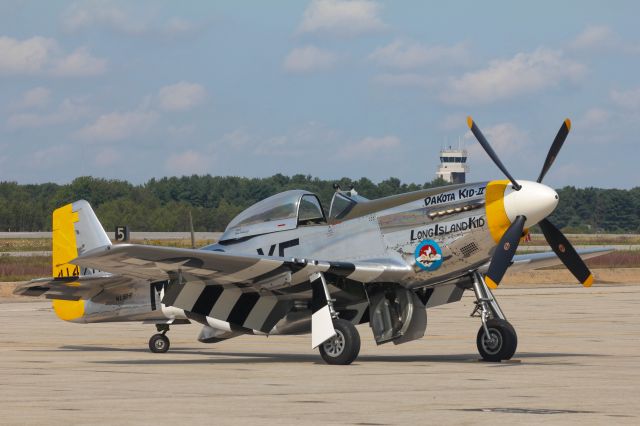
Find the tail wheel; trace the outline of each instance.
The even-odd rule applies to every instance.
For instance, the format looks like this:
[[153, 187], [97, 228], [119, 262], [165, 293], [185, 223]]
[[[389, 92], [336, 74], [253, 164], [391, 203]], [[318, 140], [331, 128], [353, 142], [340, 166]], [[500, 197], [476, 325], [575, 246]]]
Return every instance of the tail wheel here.
[[170, 344], [169, 338], [162, 334], [155, 334], [150, 338], [149, 343], [149, 347], [152, 353], [165, 353], [169, 350]]
[[337, 335], [324, 342], [319, 348], [323, 360], [328, 364], [335, 365], [347, 365], [352, 363], [358, 356], [360, 348], [360, 337], [358, 332], [354, 325], [350, 322], [342, 319], [333, 319], [333, 325]]
[[480, 354], [484, 360], [492, 362], [498, 362], [510, 359], [515, 353], [517, 346], [517, 335], [515, 330], [509, 322], [501, 319], [489, 319], [486, 324], [490, 335], [487, 335], [483, 326], [480, 327], [477, 336], [477, 347]]

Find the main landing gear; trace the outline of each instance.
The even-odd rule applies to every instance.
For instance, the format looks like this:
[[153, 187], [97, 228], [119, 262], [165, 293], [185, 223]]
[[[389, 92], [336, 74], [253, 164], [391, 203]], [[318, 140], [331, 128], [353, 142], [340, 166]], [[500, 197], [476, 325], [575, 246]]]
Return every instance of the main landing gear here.
[[154, 353], [165, 353], [169, 350], [170, 346], [170, 341], [166, 334], [169, 330], [169, 325], [165, 324], [156, 324], [156, 328], [159, 333], [152, 336], [149, 341], [149, 349]]
[[478, 332], [476, 341], [478, 350], [483, 359], [490, 362], [499, 362], [503, 360], [509, 360], [515, 353], [517, 346], [517, 335], [514, 328], [506, 319], [504, 315], [490, 290], [486, 285], [482, 276], [475, 270], [472, 275], [474, 292], [476, 297], [475, 308], [471, 315], [481, 317], [482, 324]]
[[[334, 308], [333, 302], [336, 300], [331, 298], [325, 277], [322, 273], [316, 273], [309, 278], [312, 283], [312, 308], [313, 312], [312, 317], [312, 334], [314, 331], [313, 327], [317, 327], [323, 332], [327, 332], [332, 325], [335, 336], [329, 338], [319, 345], [319, 351], [323, 359], [327, 364], [336, 365], [347, 365], [352, 363], [358, 356], [361, 344], [359, 334], [355, 326], [349, 321], [338, 318], [338, 313]], [[314, 315], [319, 315], [319, 321], [314, 325]], [[331, 325], [327, 324], [331, 320]]]

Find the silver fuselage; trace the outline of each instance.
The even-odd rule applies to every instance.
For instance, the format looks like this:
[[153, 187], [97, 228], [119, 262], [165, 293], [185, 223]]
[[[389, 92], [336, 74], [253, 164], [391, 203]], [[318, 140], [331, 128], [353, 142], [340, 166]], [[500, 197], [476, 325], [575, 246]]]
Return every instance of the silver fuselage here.
[[[332, 261], [374, 261], [378, 259], [390, 260], [402, 267], [408, 265], [414, 270], [399, 284], [411, 288], [436, 283], [464, 274], [488, 260], [495, 246], [495, 242], [489, 230], [485, 205], [485, 190], [487, 182], [436, 188], [414, 200], [341, 222], [327, 225], [310, 225], [207, 246], [202, 249], [248, 254], [262, 254], [290, 258], [318, 259]], [[416, 264], [416, 247], [426, 240], [434, 241], [441, 250], [442, 263], [436, 268], [427, 271]]]

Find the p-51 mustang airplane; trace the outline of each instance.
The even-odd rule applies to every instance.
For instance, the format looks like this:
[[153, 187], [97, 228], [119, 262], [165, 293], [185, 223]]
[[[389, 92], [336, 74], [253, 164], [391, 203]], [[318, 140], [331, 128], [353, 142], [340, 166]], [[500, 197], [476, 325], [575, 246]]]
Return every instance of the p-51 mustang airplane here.
[[[199, 341], [216, 342], [243, 334], [286, 334], [311, 333], [312, 348], [319, 347], [322, 358], [329, 364], [349, 364], [357, 358], [361, 341], [355, 325], [369, 322], [377, 345], [389, 342], [398, 344], [421, 338], [425, 334], [428, 308], [460, 300], [464, 291], [471, 289], [476, 297], [475, 311], [482, 321], [477, 336], [477, 350], [486, 361], [509, 360], [516, 352], [517, 336], [492, 294], [508, 268], [544, 267], [561, 261], [585, 287], [592, 284], [593, 276], [564, 235], [546, 219], [559, 202], [556, 191], [540, 183], [553, 163], [569, 131], [571, 121], [565, 120], [551, 147], [537, 181], [514, 180], [470, 117], [467, 122], [474, 135], [508, 180], [446, 186], [372, 200], [368, 200], [352, 192], [336, 191], [327, 218], [316, 195], [302, 190], [287, 191], [258, 202], [232, 220], [218, 243], [197, 250], [127, 244], [112, 245], [89, 204], [82, 200], [55, 210], [53, 217], [53, 279], [37, 279], [18, 288], [15, 293], [52, 298], [55, 312], [64, 320], [78, 322], [139, 321], [155, 324], [161, 333], [154, 335], [148, 344], [153, 352], [166, 352], [170, 346], [166, 335], [169, 325], [193, 321], [203, 325]], [[553, 252], [514, 256], [519, 243], [533, 224], [539, 224]], [[591, 258], [608, 250], [589, 250], [582, 253]]]

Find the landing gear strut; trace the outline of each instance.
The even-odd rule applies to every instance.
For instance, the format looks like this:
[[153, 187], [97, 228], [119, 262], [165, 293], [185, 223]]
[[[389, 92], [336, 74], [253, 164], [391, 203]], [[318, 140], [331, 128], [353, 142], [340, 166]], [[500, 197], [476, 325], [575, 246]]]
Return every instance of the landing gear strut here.
[[169, 330], [169, 325], [165, 324], [157, 324], [156, 327], [159, 333], [152, 336], [149, 341], [149, 349], [154, 353], [165, 353], [169, 350], [170, 344], [169, 338], [165, 335]]
[[479, 272], [475, 271], [472, 274], [474, 292], [476, 297], [475, 308], [470, 316], [480, 316], [482, 323], [477, 335], [477, 347], [480, 354], [485, 361], [496, 362], [511, 359], [515, 352], [517, 347], [517, 335], [514, 328], [506, 319], [498, 304], [490, 290], [486, 285], [483, 278]]

